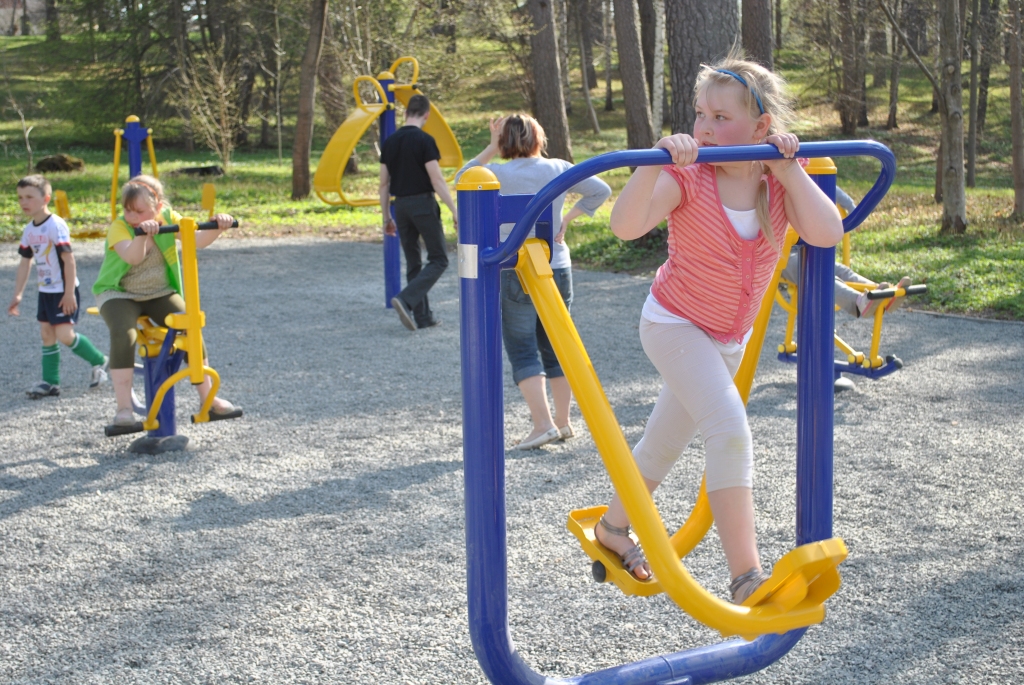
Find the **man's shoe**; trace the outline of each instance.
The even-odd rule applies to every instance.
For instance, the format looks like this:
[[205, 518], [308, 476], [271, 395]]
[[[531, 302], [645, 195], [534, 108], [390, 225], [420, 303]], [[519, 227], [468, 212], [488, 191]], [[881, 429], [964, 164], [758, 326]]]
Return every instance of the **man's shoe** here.
[[412, 331], [417, 330], [417, 325], [413, 317], [411, 312], [404, 302], [397, 296], [391, 299], [391, 304], [397, 313], [403, 325], [408, 329]]
[[421, 324], [417, 324], [417, 329], [425, 329], [440, 326], [442, 322], [438, 319], [434, 319], [426, 323]]
[[60, 396], [60, 387], [57, 385], [52, 385], [45, 382], [41, 382], [25, 392], [30, 399], [38, 399], [49, 396]]
[[92, 368], [88, 388], [96, 388], [102, 383], [108, 381], [109, 358], [105, 356], [103, 364], [94, 366]]

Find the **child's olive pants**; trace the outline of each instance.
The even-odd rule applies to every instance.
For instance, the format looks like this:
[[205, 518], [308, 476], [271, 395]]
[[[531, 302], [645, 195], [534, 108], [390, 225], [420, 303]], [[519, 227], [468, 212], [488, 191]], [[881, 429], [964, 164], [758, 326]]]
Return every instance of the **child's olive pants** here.
[[[186, 311], [184, 300], [176, 292], [168, 295], [152, 299], [139, 301], [128, 299], [111, 299], [104, 303], [100, 309], [100, 313], [107, 325], [110, 332], [110, 347], [109, 356], [111, 369], [120, 369], [133, 368], [137, 338], [136, 322], [139, 317], [147, 316], [160, 326], [164, 326], [167, 315]], [[207, 353], [204, 346], [204, 358]]]

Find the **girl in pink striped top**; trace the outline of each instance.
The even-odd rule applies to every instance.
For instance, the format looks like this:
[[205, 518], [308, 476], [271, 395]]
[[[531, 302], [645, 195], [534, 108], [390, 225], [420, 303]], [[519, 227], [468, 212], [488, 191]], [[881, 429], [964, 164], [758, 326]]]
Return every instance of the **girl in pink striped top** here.
[[[835, 245], [843, 235], [842, 223], [836, 207], [811, 180], [794, 157], [800, 141], [782, 129], [791, 112], [784, 97], [782, 78], [756, 64], [730, 56], [715, 66], [703, 66], [694, 88], [695, 121], [693, 135], [677, 134], [660, 140], [655, 147], [668, 150], [675, 165], [637, 168], [617, 200], [611, 215], [611, 229], [620, 239], [637, 239], [668, 218], [668, 258], [658, 271], [642, 314], [639, 331], [644, 350], [665, 381], [643, 436], [632, 452], [650, 490], [654, 491], [699, 430], [704, 440], [706, 488], [732, 579], [730, 589], [734, 603], [741, 603], [769, 577], [761, 568], [755, 537], [752, 485], [753, 448], [744, 405], [733, 382], [761, 300], [771, 279], [789, 223], [808, 244], [825, 247]], [[601, 544], [620, 555], [626, 568], [642, 581], [651, 574], [640, 548], [629, 537], [628, 518], [616, 494], [595, 532]], [[694, 164], [699, 147], [766, 143], [774, 144], [786, 157], [782, 161]]]

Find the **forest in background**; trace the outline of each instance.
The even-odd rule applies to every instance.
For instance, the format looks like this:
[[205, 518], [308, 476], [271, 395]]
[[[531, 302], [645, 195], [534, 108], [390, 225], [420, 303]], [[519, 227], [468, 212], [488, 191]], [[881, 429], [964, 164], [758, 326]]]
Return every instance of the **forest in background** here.
[[[979, 186], [963, 196], [961, 214], [970, 227], [966, 238], [948, 246], [961, 261], [973, 240], [999, 245], [1003, 270], [1021, 273], [1014, 166], [1013, 74], [1009, 63], [1019, 58], [1019, 9], [1013, 0], [954, 1], [958, 31], [955, 42], [942, 34], [948, 3], [935, 0], [707, 0], [556, 0], [552, 3], [461, 0], [371, 2], [198, 0], [185, 2], [49, 1], [52, 9], [43, 25], [30, 27], [31, 35], [0, 38], [0, 62], [4, 74], [1, 171], [10, 181], [26, 171], [25, 130], [36, 157], [62, 150], [85, 158], [86, 174], [57, 176], [72, 196], [77, 223], [102, 228], [109, 189], [112, 130], [133, 112], [154, 130], [162, 170], [203, 161], [229, 162], [227, 177], [217, 180], [219, 196], [257, 232], [328, 231], [355, 237], [370, 235], [377, 222], [370, 210], [336, 210], [304, 197], [295, 168], [308, 174], [324, 144], [352, 107], [352, 80], [360, 74], [376, 74], [401, 55], [415, 55], [421, 64], [420, 83], [450, 121], [468, 159], [484, 146], [488, 116], [518, 109], [535, 112], [553, 137], [552, 155], [581, 160], [606, 150], [650, 146], [656, 134], [688, 129], [690, 72], [736, 42], [789, 78], [800, 116], [794, 129], [805, 139], [875, 138], [894, 148], [901, 167], [892, 199], [876, 212], [875, 224], [927, 233], [920, 250], [933, 249], [949, 213], [937, 172], [943, 168], [939, 147], [947, 119], [941, 88], [954, 85], [961, 95], [961, 160], [968, 162], [971, 121], [976, 125], [975, 165], [961, 163], [961, 187]], [[577, 253], [584, 262], [603, 268], [643, 268], [649, 263], [643, 245], [616, 245], [597, 224], [579, 230]], [[919, 255], [897, 266], [886, 250], [907, 249], [905, 236], [876, 246], [880, 262], [865, 254], [870, 269], [914, 268], [928, 276], [943, 263]], [[372, 191], [377, 171], [372, 133], [359, 146], [360, 171], [345, 180]], [[1000, 304], [984, 300], [955, 308], [1023, 311], [1018, 276], [1001, 286]], [[876, 174], [871, 162], [851, 160], [839, 164], [845, 186], [864, 191]], [[175, 204], [198, 203], [198, 184], [184, 178], [171, 183]], [[959, 79], [940, 80], [951, 43], [955, 43]], [[0, 211], [10, 219], [9, 238], [21, 224], [16, 205], [5, 200]], [[612, 171], [606, 179], [617, 189], [626, 176]], [[976, 284], [988, 276], [971, 272], [960, 280]], [[310, 121], [302, 123], [304, 101]]]

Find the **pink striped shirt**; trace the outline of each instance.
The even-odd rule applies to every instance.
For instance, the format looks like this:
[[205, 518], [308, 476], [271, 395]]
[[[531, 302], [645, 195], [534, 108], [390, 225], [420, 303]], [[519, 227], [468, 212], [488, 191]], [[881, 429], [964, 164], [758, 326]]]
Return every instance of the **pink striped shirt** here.
[[[706, 164], [695, 164], [681, 169], [673, 165], [663, 167], [679, 184], [682, 196], [681, 203], [669, 214], [668, 259], [659, 269], [652, 285], [652, 293], [657, 301], [669, 311], [694, 323], [720, 342], [741, 341], [753, 324], [760, 302], [770, 283], [779, 255], [761, 232], [755, 240], [746, 241], [740, 237], [725, 214], [719, 197], [714, 166]], [[785, 189], [773, 175], [768, 175], [770, 217], [776, 243], [781, 246], [788, 224], [784, 204]]]

